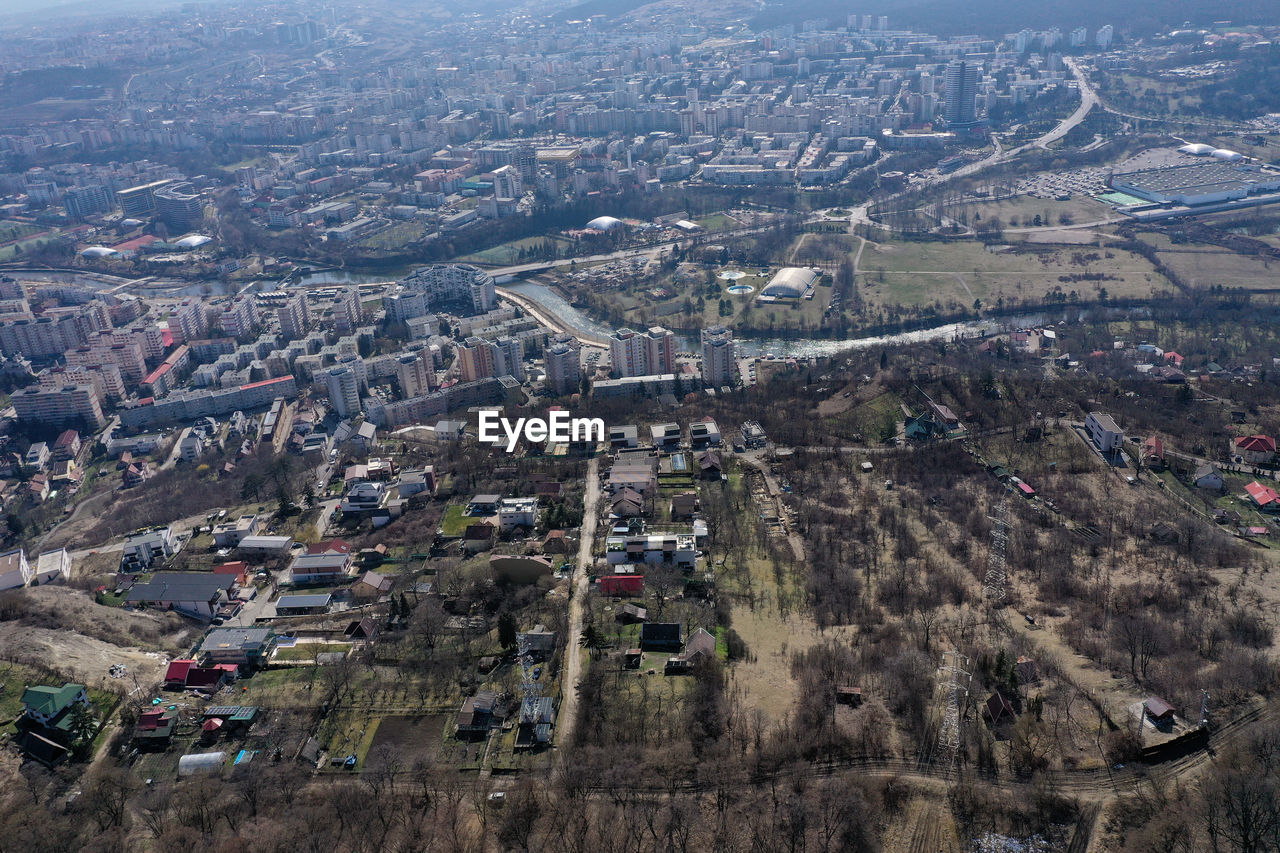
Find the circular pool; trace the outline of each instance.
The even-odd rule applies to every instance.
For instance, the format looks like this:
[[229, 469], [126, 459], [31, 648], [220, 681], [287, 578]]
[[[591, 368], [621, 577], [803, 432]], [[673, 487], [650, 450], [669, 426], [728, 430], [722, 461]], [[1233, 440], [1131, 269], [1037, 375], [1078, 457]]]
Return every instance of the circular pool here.
[[735, 281], [745, 277], [746, 273], [741, 271], [733, 270], [724, 270], [717, 274], [717, 277], [722, 280], [729, 281]]
[[743, 295], [752, 293], [754, 289], [751, 285], [741, 284], [726, 287], [727, 292], [736, 295]]

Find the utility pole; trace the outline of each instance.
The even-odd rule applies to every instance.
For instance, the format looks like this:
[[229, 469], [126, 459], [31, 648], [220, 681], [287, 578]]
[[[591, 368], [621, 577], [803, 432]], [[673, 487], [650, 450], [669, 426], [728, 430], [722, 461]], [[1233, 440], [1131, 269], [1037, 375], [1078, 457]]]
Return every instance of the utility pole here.
[[1009, 529], [1008, 516], [1008, 499], [1006, 495], [997, 506], [995, 516], [990, 518], [994, 523], [991, 535], [991, 543], [988, 558], [987, 570], [983, 583], [983, 598], [993, 607], [998, 607], [1004, 603], [1007, 595], [1007, 568], [1006, 553]]
[[940, 671], [948, 676], [942, 723], [938, 738], [938, 751], [946, 755], [947, 766], [955, 762], [960, 747], [962, 730], [961, 700], [969, 694], [968, 686], [971, 681], [971, 673], [965, 669], [970, 663], [968, 658], [953, 650], [943, 655], [943, 664]]

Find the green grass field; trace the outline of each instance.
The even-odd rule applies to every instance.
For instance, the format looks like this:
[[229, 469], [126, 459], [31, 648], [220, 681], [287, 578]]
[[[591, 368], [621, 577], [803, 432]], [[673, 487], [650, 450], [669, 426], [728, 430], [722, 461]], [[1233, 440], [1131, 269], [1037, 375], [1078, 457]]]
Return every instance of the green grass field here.
[[468, 524], [472, 523], [472, 519], [465, 515], [465, 507], [460, 504], [452, 504], [446, 510], [440, 524], [442, 535], [450, 537], [461, 536]]
[[552, 237], [532, 237], [514, 241], [460, 257], [458, 261], [492, 265], [512, 265], [521, 262], [519, 254], [522, 249], [531, 249], [542, 245], [548, 241], [554, 242], [562, 252], [569, 250], [572, 246], [570, 241]]
[[709, 232], [716, 232], [728, 230], [739, 227], [740, 223], [735, 219], [723, 213], [718, 213], [700, 218], [694, 221], [705, 230]]

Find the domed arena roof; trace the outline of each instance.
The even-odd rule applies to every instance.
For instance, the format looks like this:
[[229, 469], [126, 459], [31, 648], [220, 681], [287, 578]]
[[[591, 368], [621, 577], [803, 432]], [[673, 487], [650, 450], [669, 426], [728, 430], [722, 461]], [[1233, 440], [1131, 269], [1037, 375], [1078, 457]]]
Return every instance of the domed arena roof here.
[[621, 220], [611, 216], [601, 216], [592, 220], [586, 224], [586, 229], [604, 232], [612, 230], [623, 225]]
[[762, 296], [787, 299], [800, 299], [813, 287], [819, 276], [814, 270], [806, 268], [781, 268], [761, 292]]
[[1243, 155], [1238, 152], [1233, 151], [1229, 149], [1217, 149], [1212, 152], [1212, 156], [1218, 159], [1232, 162], [1239, 161], [1244, 159]]
[[1182, 146], [1179, 150], [1180, 152], [1197, 156], [1204, 156], [1212, 154], [1215, 150], [1212, 146], [1202, 143], [1194, 143]]
[[80, 252], [81, 256], [87, 258], [99, 258], [112, 256], [118, 254], [116, 250], [103, 246], [92, 246], [86, 248]]

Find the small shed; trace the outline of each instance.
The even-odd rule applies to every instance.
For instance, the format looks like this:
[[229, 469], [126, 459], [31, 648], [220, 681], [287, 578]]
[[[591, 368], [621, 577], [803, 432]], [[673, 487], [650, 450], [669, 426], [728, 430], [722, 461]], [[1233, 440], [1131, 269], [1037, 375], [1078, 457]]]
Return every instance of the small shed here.
[[1156, 696], [1152, 696], [1143, 702], [1144, 712], [1154, 721], [1162, 723], [1167, 722], [1172, 722], [1175, 716], [1175, 709], [1168, 703], [1160, 697]]
[[984, 707], [984, 713], [990, 721], [993, 727], [1007, 721], [1011, 722], [1016, 716], [1016, 711], [1010, 700], [1002, 695], [999, 691], [995, 691], [987, 700]]

